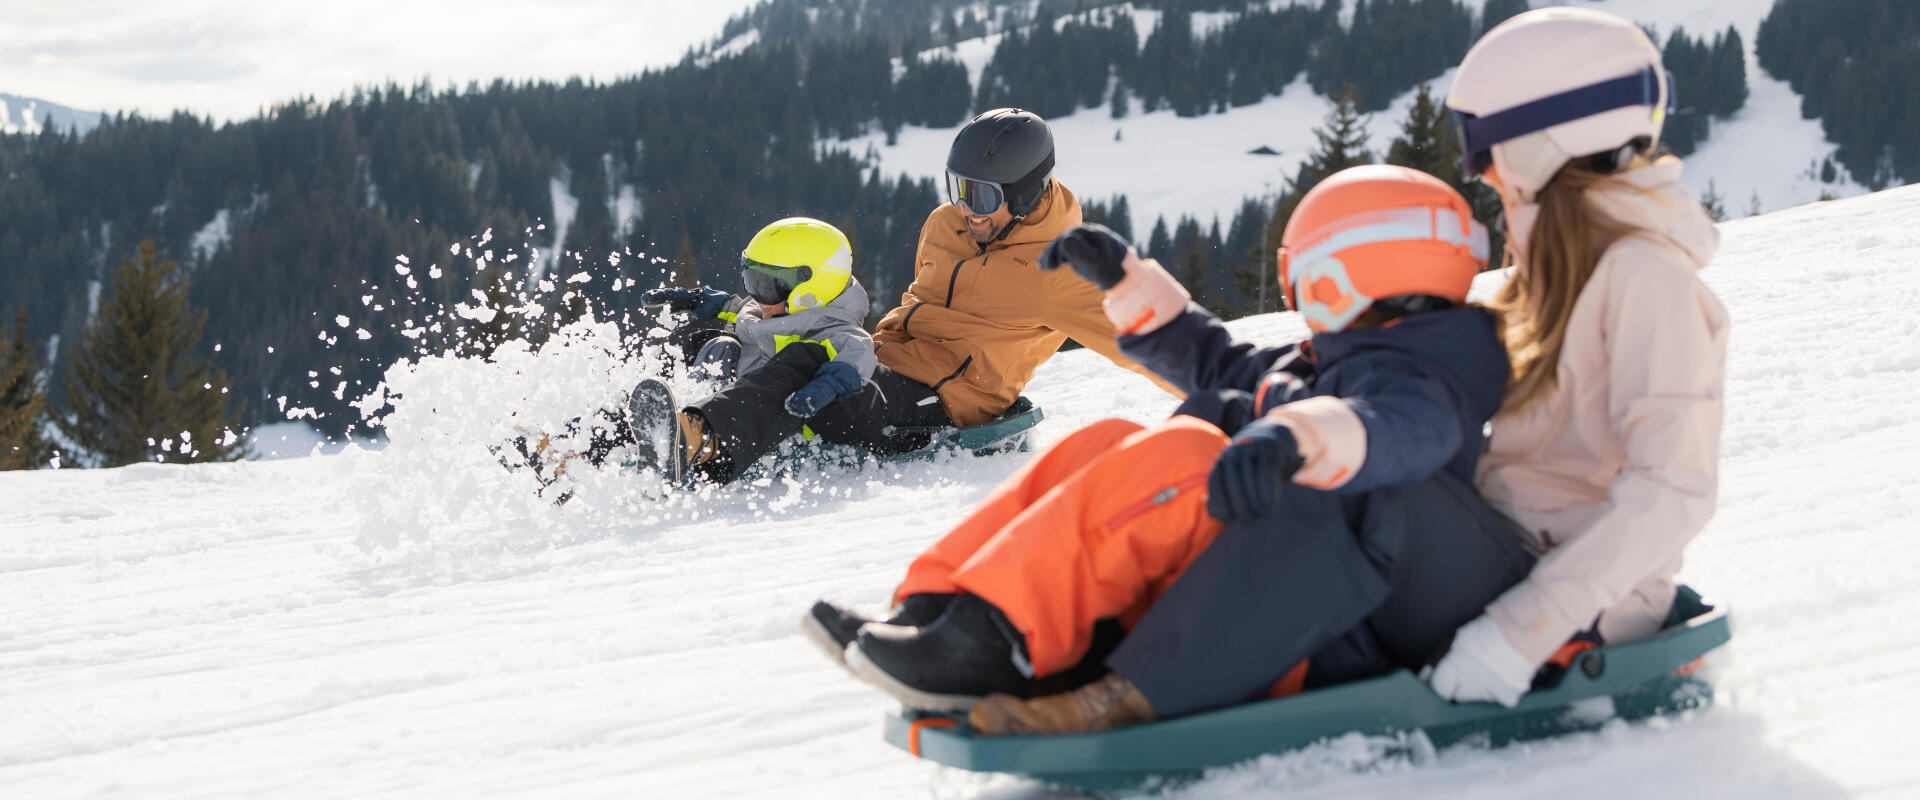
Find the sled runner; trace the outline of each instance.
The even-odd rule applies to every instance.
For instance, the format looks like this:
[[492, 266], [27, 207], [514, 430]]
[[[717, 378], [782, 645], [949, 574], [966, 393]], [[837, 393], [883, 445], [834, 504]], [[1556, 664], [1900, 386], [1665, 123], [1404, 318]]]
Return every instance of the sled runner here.
[[1728, 612], [1705, 603], [1692, 589], [1681, 586], [1666, 628], [1654, 638], [1580, 653], [1556, 685], [1531, 692], [1512, 710], [1489, 703], [1452, 704], [1443, 700], [1408, 671], [1206, 713], [1093, 734], [1025, 737], [975, 737], [962, 716], [900, 712], [886, 719], [885, 740], [921, 758], [972, 771], [1013, 773], [1088, 791], [1115, 791], [1138, 787], [1150, 778], [1191, 778], [1204, 770], [1271, 753], [1284, 753], [1352, 732], [1375, 736], [1421, 731], [1437, 748], [1474, 738], [1493, 746], [1596, 728], [1609, 719], [1631, 720], [1710, 704], [1713, 688], [1696, 672], [1703, 656], [1731, 639]]

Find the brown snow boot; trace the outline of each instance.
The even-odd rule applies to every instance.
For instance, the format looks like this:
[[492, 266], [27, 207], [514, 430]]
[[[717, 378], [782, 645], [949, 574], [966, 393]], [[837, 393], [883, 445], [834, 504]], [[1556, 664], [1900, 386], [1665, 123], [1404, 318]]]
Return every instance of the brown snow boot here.
[[683, 411], [678, 414], [678, 420], [686, 450], [686, 465], [689, 470], [716, 458], [720, 453], [717, 439], [707, 427], [704, 418], [697, 414]]
[[1110, 673], [1100, 679], [1071, 691], [1024, 700], [1005, 694], [991, 694], [971, 709], [967, 719], [975, 731], [987, 736], [1080, 734], [1154, 721], [1157, 717], [1148, 700], [1129, 680], [1116, 673]]

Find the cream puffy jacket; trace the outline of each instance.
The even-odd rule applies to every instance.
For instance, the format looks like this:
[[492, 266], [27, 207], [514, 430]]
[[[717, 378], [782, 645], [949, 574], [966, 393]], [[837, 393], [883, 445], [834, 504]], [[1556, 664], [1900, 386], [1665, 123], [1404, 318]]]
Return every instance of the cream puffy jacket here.
[[1592, 206], [1641, 231], [1608, 247], [1573, 309], [1557, 371], [1557, 387], [1537, 402], [1493, 418], [1489, 449], [1480, 462], [1477, 484], [1485, 498], [1520, 521], [1541, 558], [1528, 577], [1489, 605], [1487, 612], [1522, 655], [1539, 664], [1573, 634], [1596, 623], [1607, 641], [1629, 641], [1655, 632], [1670, 609], [1684, 546], [1702, 530], [1715, 510], [1728, 318], [1719, 300], [1696, 276], [1718, 248], [1718, 231], [1680, 179], [1680, 161], [1668, 158], [1619, 176], [1633, 186], [1591, 190]]

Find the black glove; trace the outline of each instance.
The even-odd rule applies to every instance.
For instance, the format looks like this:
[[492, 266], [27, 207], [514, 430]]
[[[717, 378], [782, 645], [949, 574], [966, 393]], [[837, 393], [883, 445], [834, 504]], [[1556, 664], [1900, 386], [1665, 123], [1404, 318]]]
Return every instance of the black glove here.
[[1207, 510], [1210, 515], [1224, 522], [1249, 521], [1265, 517], [1275, 511], [1281, 482], [1290, 480], [1304, 464], [1297, 441], [1289, 428], [1272, 420], [1260, 419], [1246, 425], [1220, 455], [1209, 476]]
[[1255, 419], [1254, 410], [1256, 402], [1254, 395], [1244, 390], [1232, 389], [1204, 390], [1192, 392], [1175, 410], [1172, 415], [1192, 416], [1209, 422], [1230, 437], [1236, 434], [1249, 422]]
[[1109, 290], [1126, 276], [1122, 265], [1130, 246], [1121, 236], [1103, 225], [1089, 223], [1074, 227], [1057, 236], [1040, 254], [1039, 263], [1043, 269], [1054, 270], [1065, 264], [1070, 265], [1077, 273], [1103, 290]]
[[788, 413], [803, 419], [810, 419], [832, 402], [854, 396], [859, 392], [862, 382], [856, 369], [850, 364], [840, 361], [830, 361], [818, 368], [814, 377], [810, 382], [788, 396], [783, 404]]
[[674, 311], [687, 312], [697, 319], [708, 319], [717, 317], [731, 298], [730, 294], [721, 290], [704, 287], [693, 288], [663, 287], [647, 291], [640, 297], [644, 305], [664, 304]]

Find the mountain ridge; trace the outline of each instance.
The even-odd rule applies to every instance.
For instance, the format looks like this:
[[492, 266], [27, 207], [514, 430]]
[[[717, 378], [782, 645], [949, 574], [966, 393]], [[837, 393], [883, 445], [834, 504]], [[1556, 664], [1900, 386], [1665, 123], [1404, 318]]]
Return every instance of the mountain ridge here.
[[0, 134], [37, 134], [50, 122], [54, 130], [65, 132], [72, 131], [83, 135], [99, 125], [104, 112], [79, 110], [38, 98], [27, 97], [0, 92]]

